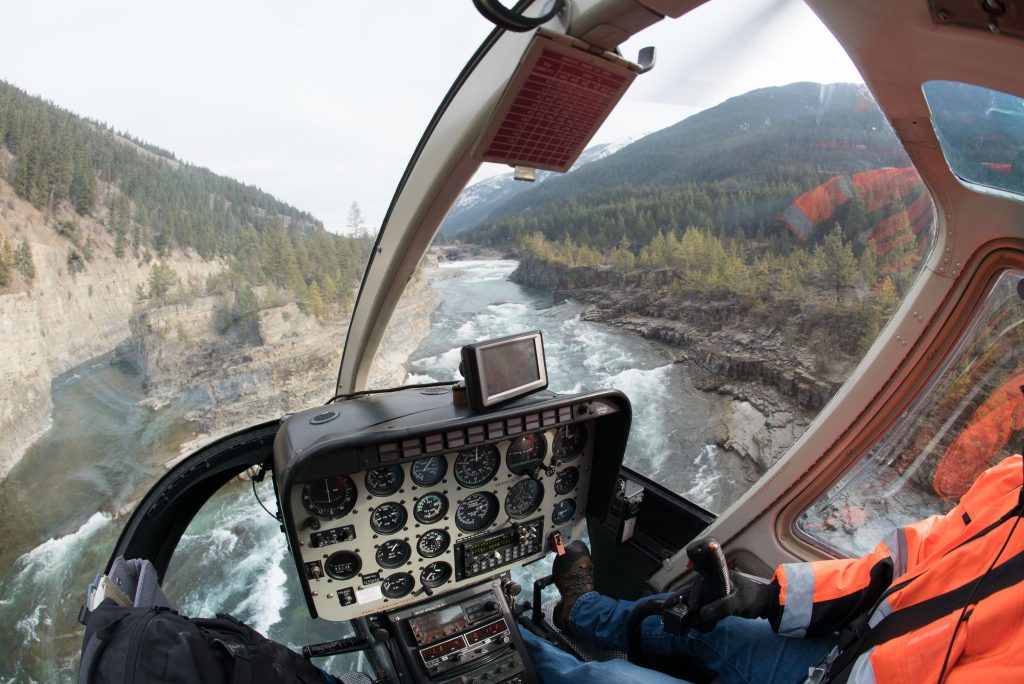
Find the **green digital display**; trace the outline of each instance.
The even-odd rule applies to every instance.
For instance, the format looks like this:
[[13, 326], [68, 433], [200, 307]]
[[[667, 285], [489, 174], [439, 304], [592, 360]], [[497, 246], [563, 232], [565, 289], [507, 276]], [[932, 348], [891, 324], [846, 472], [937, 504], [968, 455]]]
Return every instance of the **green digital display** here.
[[518, 537], [514, 529], [502, 534], [482, 541], [472, 545], [468, 550], [470, 555], [475, 556], [487, 553], [512, 544], [517, 541]]

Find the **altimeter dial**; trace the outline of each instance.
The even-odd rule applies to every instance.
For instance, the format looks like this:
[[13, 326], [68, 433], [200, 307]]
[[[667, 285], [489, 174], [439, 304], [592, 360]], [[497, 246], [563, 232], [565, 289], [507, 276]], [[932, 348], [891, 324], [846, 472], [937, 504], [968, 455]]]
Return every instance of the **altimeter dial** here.
[[496, 447], [492, 445], [482, 445], [464, 449], [459, 452], [453, 467], [454, 474], [457, 482], [464, 487], [472, 488], [480, 486], [487, 482], [497, 474], [500, 464], [500, 455]]

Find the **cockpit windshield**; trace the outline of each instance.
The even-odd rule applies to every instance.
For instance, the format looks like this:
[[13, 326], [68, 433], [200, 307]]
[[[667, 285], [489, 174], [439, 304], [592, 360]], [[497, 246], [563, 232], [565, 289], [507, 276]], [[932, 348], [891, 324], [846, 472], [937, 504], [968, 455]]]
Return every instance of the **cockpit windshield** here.
[[[0, 680], [70, 681], [78, 661], [80, 597], [140, 496], [179, 460], [218, 437], [331, 399], [361, 277], [409, 153], [460, 67], [491, 29], [466, 2], [409, 4], [395, 17], [372, 2], [227, 9], [123, 6], [120, 12], [68, 7], [57, 27], [46, 4], [21, 3], [0, 46], [0, 238], [0, 301], [8, 392], [0, 397], [0, 597], [0, 616], [13, 634], [0, 651]], [[551, 391], [566, 393], [611, 388], [628, 394], [634, 414], [624, 465], [712, 515], [726, 511], [784, 454], [854, 371], [914, 283], [934, 242], [935, 220], [930, 195], [854, 67], [819, 20], [799, 2], [714, 0], [677, 20], [665, 20], [622, 45], [624, 60], [655, 44], [659, 61], [637, 80], [569, 172], [515, 182], [506, 167], [483, 165], [452, 207], [400, 300], [368, 374], [369, 389], [458, 379], [458, 346], [536, 328], [544, 331]], [[272, 502], [270, 481], [231, 481], [186, 532], [168, 589], [187, 609], [211, 614], [225, 609], [295, 647], [307, 635], [292, 565], [276, 521], [258, 508], [249, 488]], [[986, 179], [1015, 178], [1017, 161], [989, 145], [979, 161]], [[1019, 105], [995, 98], [984, 109], [1005, 128]], [[221, 558], [231, 556], [246, 570], [226, 578]]]

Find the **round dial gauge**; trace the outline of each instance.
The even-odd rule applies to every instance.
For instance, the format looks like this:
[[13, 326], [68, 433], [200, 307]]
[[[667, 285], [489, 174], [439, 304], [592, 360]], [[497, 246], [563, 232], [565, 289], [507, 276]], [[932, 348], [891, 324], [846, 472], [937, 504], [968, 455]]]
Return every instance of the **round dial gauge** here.
[[438, 492], [430, 492], [419, 498], [414, 506], [413, 513], [416, 520], [421, 523], [426, 524], [431, 524], [440, 520], [447, 514], [448, 508], [448, 500], [444, 495]]
[[539, 481], [529, 478], [518, 482], [510, 488], [505, 498], [505, 510], [507, 515], [513, 519], [526, 517], [536, 511], [542, 502], [544, 491], [543, 486]]
[[374, 509], [370, 517], [370, 524], [374, 531], [380, 534], [391, 534], [402, 529], [407, 520], [407, 513], [404, 507], [400, 504], [392, 502], [385, 502]]
[[399, 567], [407, 562], [411, 556], [411, 547], [405, 540], [388, 540], [379, 546], [375, 555], [375, 560], [380, 567], [387, 568], [395, 568]]
[[452, 569], [451, 565], [443, 561], [436, 561], [424, 567], [420, 574], [420, 581], [423, 586], [433, 588], [441, 585], [448, 581], [452, 575]]
[[560, 525], [565, 523], [572, 519], [576, 511], [576, 503], [574, 499], [564, 499], [555, 504], [551, 516], [552, 524], [556, 525]]
[[446, 530], [435, 529], [425, 532], [419, 539], [417, 543], [417, 551], [421, 557], [432, 558], [440, 555], [446, 551], [450, 543], [450, 536]]
[[465, 532], [474, 532], [485, 528], [492, 524], [497, 517], [499, 510], [498, 500], [494, 495], [488, 492], [477, 492], [469, 496], [460, 502], [456, 511], [456, 524], [459, 529]]
[[460, 450], [453, 466], [455, 478], [460, 485], [471, 488], [480, 486], [488, 481], [496, 475], [500, 465], [500, 455], [496, 447], [492, 445], [483, 445]]
[[305, 508], [312, 514], [326, 518], [339, 518], [351, 511], [356, 501], [356, 487], [350, 478], [346, 476], [335, 476], [304, 484], [302, 491], [302, 501]]
[[431, 457], [414, 462], [411, 468], [411, 478], [415, 484], [426, 487], [435, 485], [443, 479], [447, 471], [447, 462], [445, 458], [441, 456], [431, 456]]
[[327, 574], [334, 579], [343, 580], [348, 580], [355, 576], [361, 570], [361, 560], [357, 554], [347, 551], [339, 551], [330, 555], [325, 562], [325, 569]]
[[530, 433], [521, 436], [512, 441], [506, 453], [506, 465], [511, 472], [517, 475], [524, 475], [534, 472], [542, 465], [546, 452], [546, 441], [541, 433]]
[[578, 483], [579, 479], [579, 471], [574, 465], [557, 472], [554, 483], [554, 489], [556, 494], [563, 495], [572, 491]]
[[558, 428], [555, 434], [552, 447], [553, 459], [557, 462], [565, 462], [573, 460], [581, 454], [587, 440], [587, 433], [586, 426], [581, 424], [571, 424]]
[[409, 573], [400, 572], [388, 576], [382, 583], [381, 588], [381, 592], [385, 597], [392, 598], [400, 598], [408, 594], [412, 591], [414, 584], [414, 577]]
[[371, 493], [378, 496], [388, 496], [398, 491], [404, 481], [404, 473], [400, 465], [390, 465], [374, 468], [368, 471], [365, 476], [365, 485], [367, 490]]

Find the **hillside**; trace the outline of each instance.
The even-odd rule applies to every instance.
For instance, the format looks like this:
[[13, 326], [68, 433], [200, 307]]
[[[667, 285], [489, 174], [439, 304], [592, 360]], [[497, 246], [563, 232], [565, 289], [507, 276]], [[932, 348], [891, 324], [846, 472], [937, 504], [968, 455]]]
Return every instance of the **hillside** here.
[[[315, 218], [254, 187], [179, 160], [172, 153], [81, 117], [0, 81], [0, 318], [3, 326], [1, 371], [12, 389], [0, 399], [0, 426], [7, 438], [0, 449], [0, 479], [51, 422], [51, 381], [87, 360], [120, 346], [124, 352], [153, 346], [145, 327], [131, 324], [156, 314], [171, 332], [167, 339], [179, 354], [192, 353], [196, 362], [182, 364], [179, 375], [161, 375], [162, 391], [169, 396], [197, 381], [189, 373], [228, 361], [231, 353], [254, 355], [270, 364], [278, 353], [289, 353], [292, 364], [303, 368], [303, 353], [337, 360], [338, 329], [343, 326], [371, 241], [330, 234]], [[294, 349], [293, 333], [323, 330], [321, 347]], [[334, 368], [324, 371], [324, 362], [306, 364], [326, 377], [318, 395], [329, 393]], [[249, 333], [274, 321], [272, 341]], [[152, 366], [140, 352], [140, 366], [145, 374]]]
[[798, 196], [837, 175], [890, 166], [907, 166], [908, 158], [862, 85], [797, 83], [788, 86], [760, 89], [731, 99], [644, 138], [599, 161], [512, 198], [493, 209], [488, 220], [459, 236], [464, 240], [497, 245], [515, 241], [538, 230], [551, 239], [571, 238], [602, 249], [618, 245], [624, 236], [635, 248], [647, 243], [659, 230], [682, 230], [689, 226], [712, 227], [723, 236], [777, 233], [784, 229], [776, 216]]

